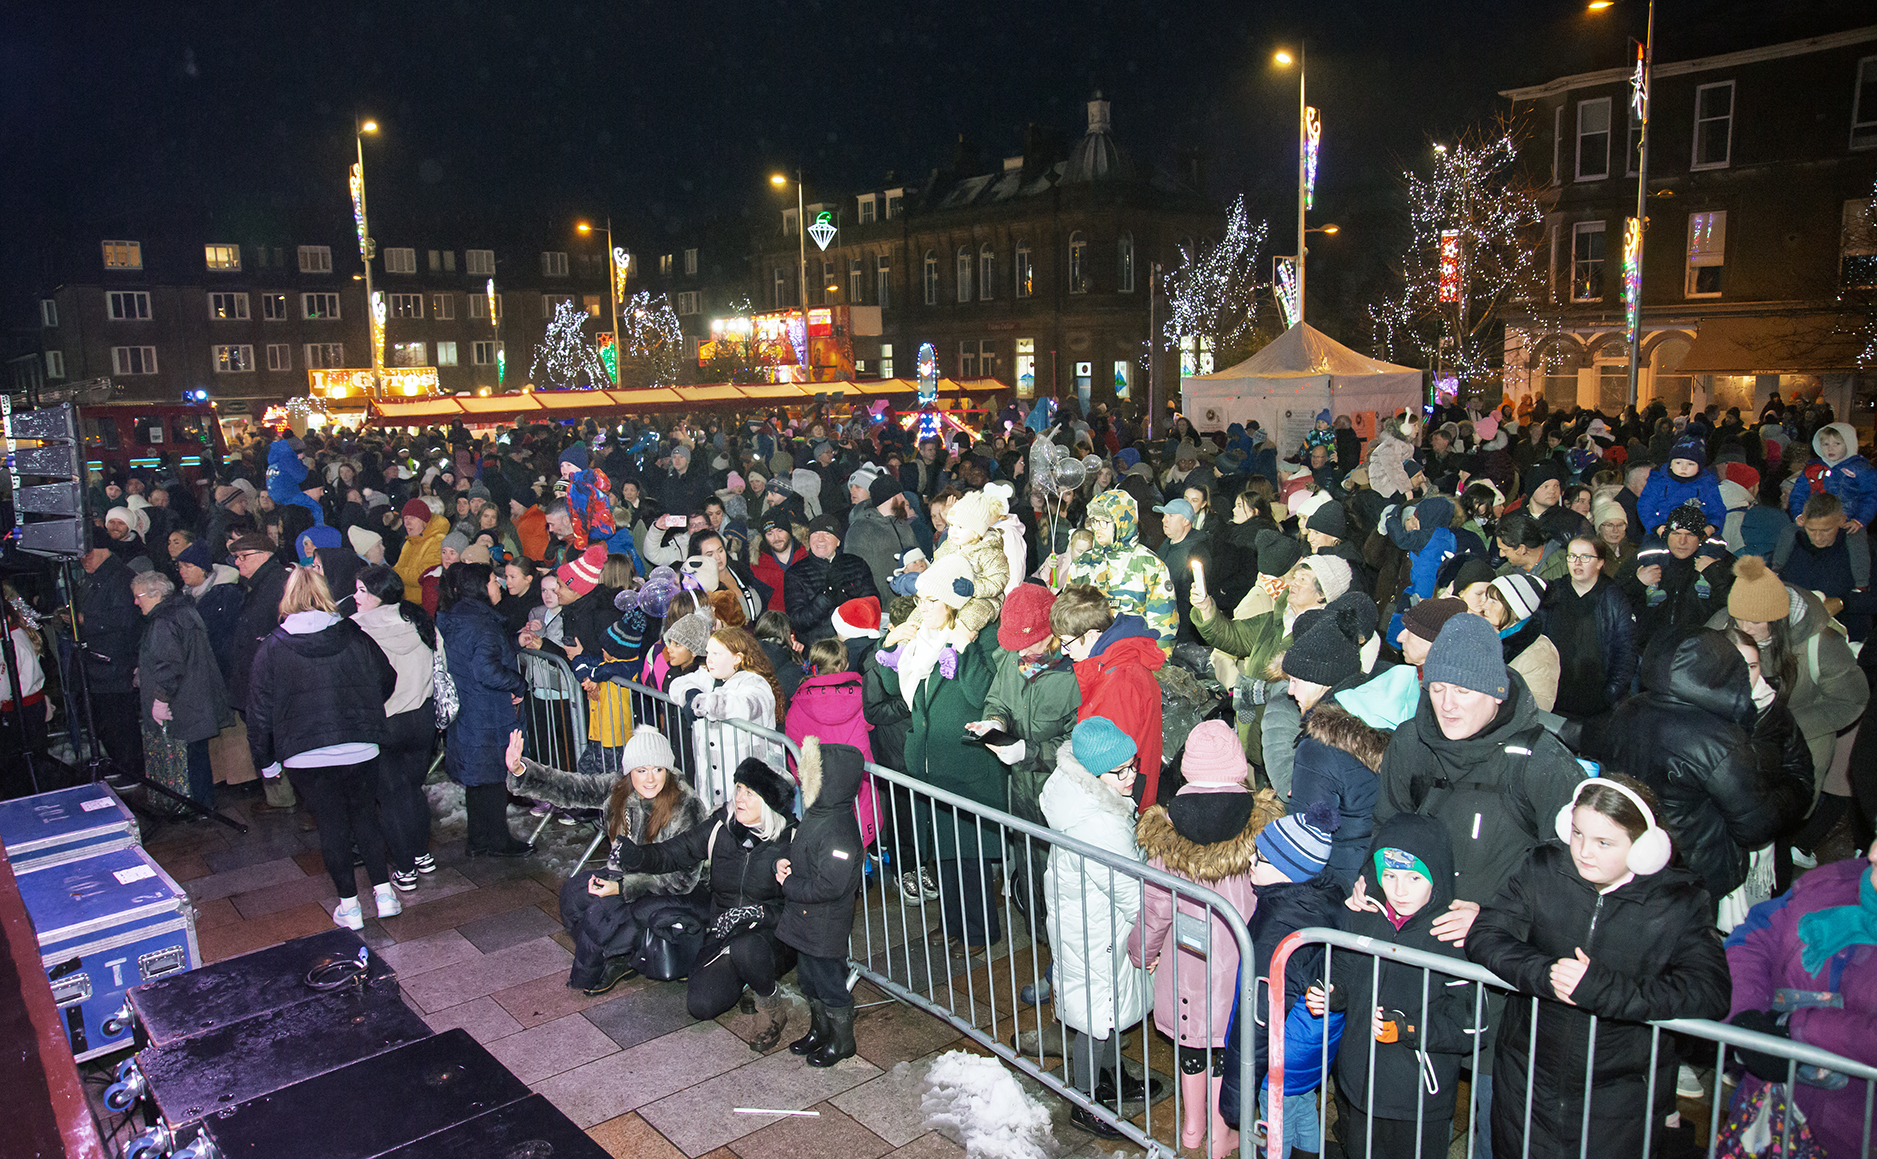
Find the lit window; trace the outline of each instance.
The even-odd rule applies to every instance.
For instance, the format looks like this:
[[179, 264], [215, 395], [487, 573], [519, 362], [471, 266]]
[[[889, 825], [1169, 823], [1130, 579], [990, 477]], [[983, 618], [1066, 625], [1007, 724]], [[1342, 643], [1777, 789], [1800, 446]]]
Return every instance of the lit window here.
[[103, 262], [106, 269], [143, 269], [140, 241], [107, 241], [102, 242]]
[[303, 308], [303, 318], [311, 320], [335, 320], [340, 318], [340, 301], [338, 293], [326, 292], [310, 292], [302, 294]]
[[1573, 226], [1571, 295], [1572, 301], [1600, 301], [1603, 296], [1603, 275], [1605, 244], [1605, 222], [1579, 222]]
[[244, 292], [217, 292], [208, 294], [208, 311], [210, 319], [219, 320], [246, 320], [250, 317], [248, 294]]
[[427, 358], [427, 346], [425, 342], [418, 341], [392, 343], [392, 358], [391, 365], [404, 368], [424, 367], [429, 365]]
[[1719, 297], [1722, 291], [1727, 214], [1724, 210], [1689, 214], [1688, 249], [1685, 288], [1686, 297]]
[[437, 345], [436, 358], [438, 367], [458, 365], [457, 341], [439, 341]]
[[1016, 338], [1015, 343], [1015, 383], [1018, 396], [1026, 398], [1033, 397], [1035, 389], [1035, 338]]
[[239, 373], [252, 372], [255, 368], [251, 345], [217, 345], [212, 348], [215, 373]]
[[1016, 247], [1014, 263], [1015, 285], [1015, 295], [1019, 298], [1028, 298], [1034, 294], [1034, 275], [1031, 249], [1027, 241], [1019, 241]]
[[239, 271], [241, 267], [240, 249], [237, 245], [215, 244], [205, 245], [206, 268], [211, 271]]
[[883, 343], [881, 347], [880, 372], [882, 378], [894, 378], [894, 366], [893, 347], [891, 343]]
[[1088, 246], [1086, 234], [1078, 231], [1071, 235], [1069, 246], [1069, 293], [1074, 294], [1086, 294], [1089, 290], [1089, 283], [1087, 261], [1087, 250]]

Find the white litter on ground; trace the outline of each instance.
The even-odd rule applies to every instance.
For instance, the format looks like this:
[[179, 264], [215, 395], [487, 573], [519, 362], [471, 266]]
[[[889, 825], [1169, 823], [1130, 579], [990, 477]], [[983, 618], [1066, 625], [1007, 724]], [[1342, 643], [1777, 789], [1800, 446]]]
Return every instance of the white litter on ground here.
[[954, 1050], [936, 1058], [926, 1073], [927, 1087], [920, 1100], [926, 1127], [941, 1133], [965, 1149], [968, 1159], [1052, 1159], [1058, 1152], [1052, 1136], [1050, 1109], [1024, 1091], [1014, 1076], [994, 1059]]

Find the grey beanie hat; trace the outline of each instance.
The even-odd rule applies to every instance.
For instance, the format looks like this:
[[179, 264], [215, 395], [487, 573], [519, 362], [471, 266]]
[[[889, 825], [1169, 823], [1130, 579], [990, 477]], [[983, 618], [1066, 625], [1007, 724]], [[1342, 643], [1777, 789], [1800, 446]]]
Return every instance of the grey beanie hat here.
[[470, 541], [466, 535], [459, 531], [452, 531], [443, 538], [441, 545], [454, 551], [459, 555], [469, 547]]
[[1442, 627], [1431, 648], [1423, 669], [1424, 682], [1430, 686], [1435, 683], [1453, 684], [1503, 700], [1510, 694], [1510, 676], [1502, 657], [1501, 643], [1498, 634], [1487, 620], [1475, 614], [1456, 614]]
[[664, 631], [662, 638], [668, 644], [675, 644], [698, 656], [703, 656], [710, 635], [712, 622], [709, 616], [701, 612], [693, 612], [670, 624]]
[[657, 766], [675, 772], [679, 769], [671, 742], [656, 728], [641, 725], [632, 734], [623, 748], [619, 761], [619, 767], [625, 770], [649, 766]]

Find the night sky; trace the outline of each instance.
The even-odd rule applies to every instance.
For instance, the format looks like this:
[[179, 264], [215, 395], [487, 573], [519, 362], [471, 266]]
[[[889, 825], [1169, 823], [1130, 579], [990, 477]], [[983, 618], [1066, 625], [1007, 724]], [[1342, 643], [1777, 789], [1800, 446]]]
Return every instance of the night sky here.
[[[882, 185], [889, 170], [911, 185], [951, 160], [960, 133], [990, 161], [1020, 152], [1025, 122], [1048, 124], [1070, 143], [1084, 128], [1083, 102], [1098, 88], [1112, 101], [1116, 138], [1136, 159], [1171, 167], [1176, 148], [1198, 146], [1208, 157], [1210, 194], [1223, 203], [1242, 190], [1278, 238], [1294, 228], [1295, 74], [1271, 66], [1272, 51], [1307, 36], [1311, 103], [1323, 109], [1324, 137], [1316, 222], [1338, 221], [1344, 233], [1312, 247], [1311, 288], [1354, 312], [1385, 289], [1388, 252], [1406, 231], [1397, 174], [1426, 157], [1427, 143], [1503, 109], [1497, 90], [1625, 61], [1625, 36], [1642, 32], [1641, 0], [1589, 17], [1578, 0], [1477, 2], [1349, 0], [1244, 4], [1094, 0], [1084, 3], [489, 3], [165, 3], [13, 5], [0, 38], [7, 174], [0, 260], [4, 329], [17, 334], [32, 323], [32, 300], [54, 283], [56, 240], [120, 228], [191, 235], [210, 218], [244, 241], [243, 225], [312, 215], [344, 222], [354, 115], [376, 117], [385, 129], [367, 148], [374, 233], [388, 239], [402, 222], [461, 223], [459, 246], [488, 218], [548, 232], [578, 216], [612, 214], [617, 227], [648, 246], [718, 215], [770, 210], [766, 174], [776, 167], [804, 168], [810, 197]], [[1872, 21], [1868, 2], [1660, 0], [1657, 59], [1672, 60], [1854, 27]]]

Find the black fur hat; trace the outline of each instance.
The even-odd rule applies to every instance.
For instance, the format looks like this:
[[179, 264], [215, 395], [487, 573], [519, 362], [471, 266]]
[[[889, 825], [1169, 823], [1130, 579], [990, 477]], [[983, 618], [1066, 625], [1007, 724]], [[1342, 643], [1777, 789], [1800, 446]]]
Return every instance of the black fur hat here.
[[779, 817], [792, 818], [794, 813], [795, 786], [788, 778], [777, 772], [761, 759], [752, 757], [743, 759], [734, 773], [734, 784], [749, 786]]

